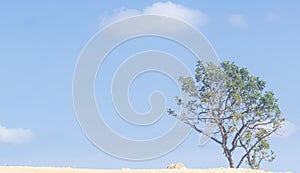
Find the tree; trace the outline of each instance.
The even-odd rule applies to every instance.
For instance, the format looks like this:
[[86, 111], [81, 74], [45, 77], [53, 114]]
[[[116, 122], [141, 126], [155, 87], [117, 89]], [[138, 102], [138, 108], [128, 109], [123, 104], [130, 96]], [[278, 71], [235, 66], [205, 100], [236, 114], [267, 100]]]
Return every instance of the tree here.
[[[197, 62], [194, 80], [192, 77], [186, 78], [180, 77], [181, 88], [183, 92], [189, 95], [189, 100], [184, 100], [176, 95], [175, 99], [177, 103], [184, 111], [177, 113], [170, 108], [166, 111], [171, 115], [182, 121], [198, 132], [208, 137], [217, 144], [222, 147], [223, 152], [231, 168], [239, 168], [244, 162], [254, 169], [258, 169], [263, 160], [271, 162], [275, 159], [274, 152], [270, 149], [269, 140], [270, 136], [280, 128], [285, 120], [281, 115], [280, 109], [278, 105], [278, 100], [272, 91], [265, 91], [266, 82], [257, 77], [252, 76], [246, 68], [241, 68], [233, 63], [225, 61], [218, 66], [212, 63], [208, 63], [204, 64], [201, 60]], [[207, 123], [216, 125], [212, 132], [208, 133], [203, 130]], [[233, 155], [238, 152], [241, 157]]]

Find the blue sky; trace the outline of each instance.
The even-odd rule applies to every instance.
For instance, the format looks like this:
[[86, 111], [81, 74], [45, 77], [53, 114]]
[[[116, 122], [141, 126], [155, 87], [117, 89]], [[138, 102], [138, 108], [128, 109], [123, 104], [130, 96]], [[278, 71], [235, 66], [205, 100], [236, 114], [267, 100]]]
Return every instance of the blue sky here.
[[[0, 36], [1, 40], [0, 47], [1, 58], [0, 69], [1, 88], [0, 93], [0, 152], [0, 165], [66, 166], [90, 168], [163, 168], [167, 165], [174, 162], [182, 162], [188, 167], [195, 168], [228, 167], [220, 151], [212, 141], [201, 147], [197, 146], [198, 138], [197, 133], [192, 133], [185, 142], [172, 152], [162, 157], [152, 160], [135, 162], [118, 159], [108, 155], [95, 147], [85, 136], [78, 123], [73, 109], [72, 92], [72, 85], [73, 73], [79, 54], [89, 39], [106, 24], [122, 17], [134, 14], [142, 14], [149, 10], [157, 10], [152, 5], [160, 1], [146, 1], [128, 2], [115, 0], [106, 2], [96, 1], [51, 1], [45, 2], [29, 0], [30, 1], [0, 1]], [[183, 18], [192, 24], [204, 34], [214, 47], [220, 59], [232, 61], [241, 66], [247, 67], [252, 74], [259, 76], [267, 81], [267, 88], [276, 92], [284, 116], [293, 124], [285, 137], [271, 138], [272, 145], [277, 154], [277, 159], [271, 164], [263, 164], [263, 168], [278, 171], [299, 171], [300, 151], [298, 147], [300, 140], [299, 130], [295, 130], [300, 126], [298, 102], [300, 95], [299, 89], [300, 59], [299, 55], [300, 35], [299, 11], [300, 3], [296, 1], [254, 1], [250, 3], [231, 1], [222, 2], [202, 1], [172, 1], [171, 3], [193, 12], [191, 16]], [[122, 45], [108, 56], [98, 74], [96, 84], [97, 105], [105, 105], [102, 111], [109, 117], [104, 117], [115, 131], [132, 138], [151, 138], [167, 129], [166, 123], [173, 122], [169, 117], [164, 117], [154, 132], [150, 127], [144, 131], [138, 131], [118, 118], [112, 106], [108, 90], [114, 70], [123, 59], [135, 53], [150, 49], [156, 49], [172, 53], [193, 68], [193, 62], [189, 53], [180, 46], [168, 40], [148, 37], [130, 41]], [[148, 73], [135, 80], [130, 89], [130, 99], [137, 111], [144, 112], [150, 108], [147, 102], [149, 93], [154, 90], [159, 89], [166, 93], [168, 105], [172, 106], [172, 100], [177, 91], [175, 85], [164, 76], [156, 73]], [[167, 4], [165, 0], [160, 4]], [[149, 80], [156, 80], [149, 84]]]

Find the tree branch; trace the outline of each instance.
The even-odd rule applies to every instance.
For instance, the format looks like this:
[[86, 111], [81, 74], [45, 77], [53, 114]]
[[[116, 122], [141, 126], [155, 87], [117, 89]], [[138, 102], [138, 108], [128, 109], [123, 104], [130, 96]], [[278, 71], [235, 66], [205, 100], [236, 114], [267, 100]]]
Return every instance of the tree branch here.
[[256, 146], [260, 141], [266, 138], [276, 131], [278, 129], [274, 129], [266, 135], [258, 139], [255, 143], [243, 156], [239, 162], [239, 165], [238, 163], [237, 168], [241, 165], [245, 157], [247, 157], [250, 153]]
[[222, 142], [215, 138], [211, 136], [203, 131], [199, 129], [194, 125], [193, 124], [189, 124], [190, 126], [198, 132], [206, 136], [214, 141], [219, 144], [222, 145]]

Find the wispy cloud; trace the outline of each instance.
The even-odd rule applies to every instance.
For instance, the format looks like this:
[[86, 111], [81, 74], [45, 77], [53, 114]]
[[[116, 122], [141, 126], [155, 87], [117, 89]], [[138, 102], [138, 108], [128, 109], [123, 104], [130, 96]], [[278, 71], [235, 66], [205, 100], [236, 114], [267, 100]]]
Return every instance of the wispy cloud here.
[[244, 16], [237, 14], [233, 14], [235, 15], [230, 15], [228, 18], [228, 22], [231, 26], [239, 28], [243, 28], [247, 26], [247, 21]]
[[191, 9], [182, 5], [173, 3], [171, 2], [158, 2], [146, 7], [142, 10], [132, 9], [128, 9], [124, 8], [117, 10], [115, 10], [114, 14], [110, 16], [101, 17], [101, 20], [100, 25], [103, 26], [110, 23], [120, 20], [120, 19], [132, 16], [146, 14], [153, 14], [171, 17], [184, 21], [192, 25], [197, 26], [202, 26], [206, 24], [207, 22], [207, 18], [205, 14], [198, 10]]
[[267, 14], [266, 12], [265, 19], [268, 23], [274, 23], [278, 21], [279, 20], [279, 16], [276, 14], [272, 12], [268, 12]]
[[100, 21], [100, 27], [102, 27], [106, 25], [128, 17], [139, 15], [141, 14], [141, 12], [135, 9], [131, 9], [121, 8], [120, 9], [114, 10], [113, 14], [110, 16], [101, 16]]
[[285, 123], [284, 121], [282, 128], [279, 129], [279, 131], [278, 129], [274, 135], [271, 136], [273, 137], [288, 137], [293, 135], [296, 134], [299, 129], [300, 128], [291, 122], [287, 121]]
[[178, 4], [175, 4], [171, 2], [161, 3], [163, 2], [159, 2], [151, 5], [151, 6], [144, 9], [144, 13], [147, 14], [157, 14], [172, 17], [185, 21], [193, 25], [198, 26], [202, 26], [206, 24], [207, 20], [206, 15], [200, 11], [198, 10], [194, 10]]
[[33, 137], [33, 133], [28, 129], [18, 128], [8, 128], [0, 125], [0, 142], [9, 143], [17, 144], [20, 143], [28, 142]]

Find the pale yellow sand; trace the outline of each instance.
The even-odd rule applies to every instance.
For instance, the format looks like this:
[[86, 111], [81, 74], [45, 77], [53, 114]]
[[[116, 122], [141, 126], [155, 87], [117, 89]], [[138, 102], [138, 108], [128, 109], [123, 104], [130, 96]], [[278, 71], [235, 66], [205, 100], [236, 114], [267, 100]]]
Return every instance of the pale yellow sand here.
[[116, 170], [99, 170], [85, 169], [63, 168], [59, 168], [37, 167], [20, 167], [4, 166], [0, 166], [0, 173], [274, 173], [267, 171], [261, 170], [239, 169], [218, 168], [216, 169], [177, 169], [179, 170], [171, 169], [149, 169], [141, 170], [143, 169], [137, 170], [126, 169]]

